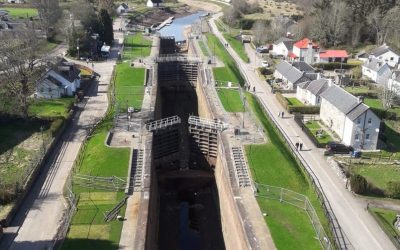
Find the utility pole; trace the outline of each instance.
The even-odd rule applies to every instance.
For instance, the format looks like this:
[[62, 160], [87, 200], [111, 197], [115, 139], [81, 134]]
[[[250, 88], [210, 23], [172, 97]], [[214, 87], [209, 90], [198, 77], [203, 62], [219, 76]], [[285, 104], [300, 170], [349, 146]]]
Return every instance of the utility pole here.
[[79, 38], [77, 38], [77, 49], [78, 61], [80, 57], [79, 50]]

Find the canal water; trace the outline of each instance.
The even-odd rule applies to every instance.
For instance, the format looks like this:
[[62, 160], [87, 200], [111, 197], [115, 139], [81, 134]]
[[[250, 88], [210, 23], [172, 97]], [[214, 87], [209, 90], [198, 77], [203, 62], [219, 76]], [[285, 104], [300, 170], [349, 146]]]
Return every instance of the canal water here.
[[204, 12], [199, 12], [183, 17], [174, 19], [172, 24], [168, 26], [163, 27], [159, 32], [160, 32], [161, 36], [174, 36], [176, 42], [182, 41], [186, 40], [183, 33], [185, 26], [191, 25], [192, 24], [198, 21], [200, 21], [200, 16], [204, 15], [206, 13]]

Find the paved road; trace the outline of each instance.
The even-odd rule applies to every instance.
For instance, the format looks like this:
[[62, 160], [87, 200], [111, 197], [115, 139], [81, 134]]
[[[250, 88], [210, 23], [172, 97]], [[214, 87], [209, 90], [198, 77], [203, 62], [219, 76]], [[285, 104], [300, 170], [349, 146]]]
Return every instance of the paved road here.
[[[293, 143], [298, 142], [303, 142], [307, 150], [299, 152], [306, 160], [318, 177], [324, 191], [341, 226], [355, 249], [369, 249], [373, 250], [384, 249], [396, 249], [371, 216], [366, 210], [366, 204], [364, 200], [357, 198], [344, 188], [343, 183], [332, 169], [328, 165], [320, 150], [316, 149], [308, 138], [291, 117], [283, 118], [278, 118], [278, 112], [283, 110], [282, 106], [278, 103], [274, 95], [271, 93], [268, 85], [258, 77], [254, 69], [256, 65], [244, 63], [232, 48], [228, 47], [228, 51], [239, 65], [240, 70], [248, 80], [249, 84], [256, 87], [257, 96], [261, 99], [264, 106], [271, 111], [274, 117], [285, 131], [290, 137]], [[222, 42], [227, 43], [218, 29], [213, 21], [223, 14], [219, 13], [211, 18], [210, 24], [213, 31]], [[249, 47], [246, 49], [253, 51], [250, 55], [254, 55], [254, 51]]]
[[[78, 154], [81, 144], [87, 133], [87, 128], [94, 124], [103, 117], [107, 109], [108, 105], [107, 91], [116, 57], [122, 41], [122, 33], [114, 31], [116, 42], [112, 49], [111, 59], [94, 64], [94, 69], [100, 76], [97, 86], [93, 87], [87, 97], [87, 103], [84, 109], [77, 118], [76, 116], [71, 125], [67, 129], [52, 156], [22, 205], [11, 224], [6, 230], [5, 236], [0, 245], [0, 249], [4, 249], [43, 250], [52, 245], [60, 223], [66, 210], [66, 204], [63, 195], [63, 187], [74, 161]], [[118, 18], [114, 25], [114, 29], [118, 30], [120, 23]], [[62, 53], [64, 48], [59, 48], [56, 53]]]

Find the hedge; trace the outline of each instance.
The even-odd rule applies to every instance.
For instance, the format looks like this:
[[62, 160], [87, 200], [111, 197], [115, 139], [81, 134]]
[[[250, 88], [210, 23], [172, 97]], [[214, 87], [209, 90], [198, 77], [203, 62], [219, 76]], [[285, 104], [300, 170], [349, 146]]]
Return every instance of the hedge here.
[[276, 94], [275, 95], [279, 103], [290, 113], [312, 114], [318, 114], [320, 110], [320, 107], [318, 106], [295, 106], [289, 105], [289, 103], [285, 97], [283, 96], [281, 92], [276, 92]]
[[311, 65], [315, 68], [326, 70], [344, 69], [351, 69], [355, 67], [357, 67], [357, 65], [348, 64], [348, 63], [331, 62], [329, 63], [317, 63], [313, 65]]
[[350, 183], [351, 189], [352, 191], [358, 194], [366, 194], [369, 190], [369, 185], [366, 179], [362, 176], [358, 174], [353, 174], [355, 175], [351, 175], [350, 179]]
[[399, 199], [400, 197], [400, 182], [395, 182], [391, 181], [387, 183], [387, 196], [391, 197], [389, 198]]
[[397, 114], [394, 112], [377, 108], [370, 107], [370, 108], [380, 119], [384, 119], [395, 120], [397, 119]]
[[65, 120], [61, 118], [56, 118], [58, 119], [55, 119], [52, 123], [50, 127], [50, 131], [53, 137], [54, 136], [56, 135], [60, 128], [63, 124]]

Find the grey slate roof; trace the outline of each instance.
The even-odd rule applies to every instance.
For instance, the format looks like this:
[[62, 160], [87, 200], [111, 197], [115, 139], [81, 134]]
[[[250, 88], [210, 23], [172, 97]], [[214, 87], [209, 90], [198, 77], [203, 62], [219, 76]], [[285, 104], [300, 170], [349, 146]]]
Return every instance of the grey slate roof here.
[[378, 72], [386, 63], [384, 61], [374, 58], [370, 58], [364, 63], [363, 67], [364, 66], [374, 71]]
[[338, 109], [348, 117], [349, 119], [354, 120], [358, 118], [362, 114], [370, 108], [363, 103], [359, 102], [358, 98], [349, 93], [343, 89], [335, 85], [332, 85], [323, 92], [320, 96]]
[[[304, 73], [299, 70], [286, 61], [283, 61], [276, 66], [276, 70], [285, 78], [290, 82], [292, 83], [296, 83], [298, 81], [302, 78], [303, 78]], [[304, 81], [308, 80], [308, 78], [305, 78]]]
[[300, 61], [298, 62], [293, 62], [292, 65], [301, 71], [306, 72], [315, 72], [315, 70], [312, 66], [305, 62]]
[[300, 89], [305, 89], [309, 86], [310, 82], [311, 81], [306, 81], [304, 82], [303, 82], [299, 84], [298, 83], [298, 87], [302, 88]]
[[320, 79], [311, 81], [308, 85], [306, 89], [312, 93], [312, 94], [317, 95], [321, 94], [324, 91], [329, 87], [329, 80], [324, 78], [322, 78]]
[[293, 46], [296, 41], [295, 41], [292, 39], [284, 37], [279, 38], [276, 42], [275, 40], [274, 44], [277, 45], [281, 43], [284, 43], [285, 46], [288, 50], [292, 50], [293, 48]]
[[383, 44], [383, 45], [374, 49], [371, 53], [371, 55], [375, 56], [376, 57], [377, 57], [387, 52], [392, 51], [394, 53], [399, 54], [388, 46], [389, 45]]

